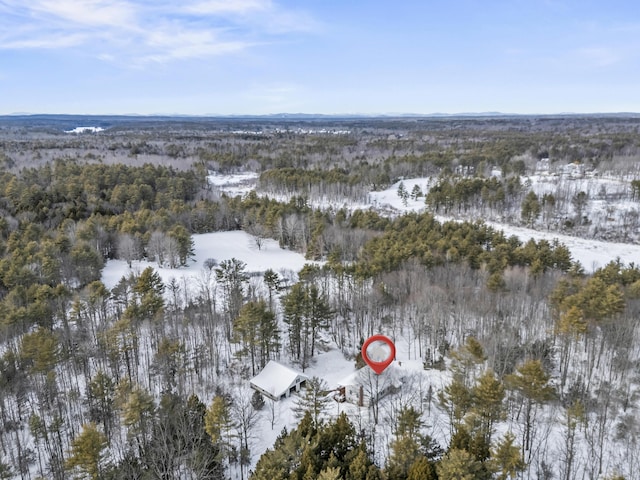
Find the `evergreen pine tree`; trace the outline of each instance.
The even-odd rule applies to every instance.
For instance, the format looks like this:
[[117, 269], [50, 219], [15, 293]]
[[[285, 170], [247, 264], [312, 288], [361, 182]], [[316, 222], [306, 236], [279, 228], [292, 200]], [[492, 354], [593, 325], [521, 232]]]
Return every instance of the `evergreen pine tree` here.
[[398, 186], [397, 193], [398, 197], [401, 199], [404, 206], [407, 206], [408, 203], [409, 193], [406, 188], [403, 182], [401, 181]]
[[168, 233], [169, 237], [176, 242], [177, 248], [178, 264], [181, 266], [186, 266], [189, 259], [194, 256], [194, 243], [191, 235], [187, 229], [182, 225], [178, 224], [171, 228]]
[[232, 432], [234, 424], [231, 414], [231, 409], [228, 401], [223, 396], [219, 395], [214, 397], [211, 404], [207, 409], [204, 416], [205, 430], [211, 439], [212, 443], [221, 445], [229, 454], [232, 446]]
[[[421, 433], [422, 428], [424, 424], [420, 417], [420, 413], [413, 407], [405, 407], [399, 412], [396, 429], [396, 438], [391, 444], [391, 453], [389, 457], [386, 472], [390, 480], [398, 479], [399, 480], [407, 478], [413, 465], [422, 457], [430, 466], [429, 460], [437, 457], [440, 453], [440, 447], [428, 436]], [[416, 467], [416, 472], [424, 470], [425, 466], [419, 463]]]
[[504, 418], [504, 409], [503, 402], [505, 393], [503, 384], [497, 379], [492, 371], [488, 369], [479, 379], [477, 383], [472, 390], [473, 402], [473, 413], [478, 417], [480, 425], [480, 433], [483, 437], [486, 444], [490, 444], [494, 426], [496, 423]]
[[268, 289], [268, 297], [269, 309], [273, 311], [273, 296], [280, 291], [281, 287], [281, 281], [277, 273], [271, 269], [267, 269], [264, 273], [263, 280], [266, 285]]
[[525, 408], [524, 413], [524, 424], [522, 444], [523, 452], [529, 452], [531, 448], [531, 441], [534, 424], [534, 420], [535, 406], [543, 403], [549, 400], [553, 397], [554, 393], [553, 387], [549, 383], [550, 379], [544, 370], [542, 363], [538, 360], [530, 360], [517, 367], [516, 373], [506, 376], [505, 381], [509, 388], [516, 391], [521, 397], [524, 403]]
[[327, 467], [321, 471], [316, 480], [340, 480], [341, 478], [340, 467]]
[[251, 358], [252, 374], [255, 375], [257, 368], [262, 368], [274, 356], [278, 353], [279, 345], [279, 332], [274, 313], [270, 310], [264, 301], [259, 301], [249, 302], [241, 307], [238, 317], [233, 321], [233, 340], [241, 344], [242, 348], [239, 352], [240, 355], [247, 355]]
[[84, 424], [79, 435], [72, 441], [71, 448], [66, 464], [66, 468], [70, 470], [78, 469], [93, 480], [97, 480], [100, 476], [105, 456], [104, 452], [108, 445], [107, 440], [105, 435], [97, 429], [95, 423]]
[[451, 427], [452, 431], [461, 424], [462, 420], [472, 405], [473, 397], [470, 389], [463, 383], [462, 375], [453, 373], [454, 375], [451, 383], [444, 387], [444, 389], [438, 393], [438, 398], [441, 405], [449, 415]]
[[357, 446], [356, 439], [356, 432], [354, 427], [344, 412], [342, 412], [335, 421], [322, 426], [318, 429], [316, 453], [321, 461], [325, 462], [329, 466], [338, 466], [346, 472], [350, 455]]
[[144, 451], [148, 438], [150, 437], [153, 417], [155, 410], [155, 406], [152, 396], [146, 391], [139, 387], [135, 387], [126, 395], [126, 399], [122, 407], [122, 422], [128, 429], [128, 436], [136, 441], [138, 449], [141, 453]]
[[215, 271], [217, 281], [221, 285], [224, 299], [225, 324], [224, 325], [226, 338], [230, 341], [232, 332], [232, 322], [238, 315], [243, 304], [244, 288], [244, 284], [248, 281], [249, 277], [245, 270], [247, 264], [237, 259], [234, 258], [222, 261], [219, 266]]
[[436, 471], [438, 475], [438, 480], [484, 480], [482, 463], [473, 457], [473, 455], [465, 450], [456, 449], [452, 449], [444, 456], [436, 466]]
[[510, 477], [515, 478], [517, 474], [525, 469], [526, 465], [523, 459], [520, 448], [514, 444], [515, 437], [511, 432], [507, 432], [504, 437], [495, 448], [492, 449], [490, 462], [491, 468], [497, 475], [497, 480], [506, 480]]
[[411, 194], [411, 199], [415, 201], [419, 198], [423, 196], [423, 193], [419, 185], [417, 184], [415, 184], [412, 189]]
[[365, 446], [362, 442], [358, 448], [355, 456], [354, 456], [349, 464], [348, 468], [347, 477], [346, 475], [347, 480], [365, 480], [367, 473], [369, 467], [371, 463], [368, 457], [366, 451]]
[[537, 195], [533, 191], [529, 191], [522, 203], [521, 210], [521, 215], [522, 219], [527, 225], [532, 226], [535, 221], [539, 217], [541, 210], [541, 206]]
[[89, 417], [92, 422], [101, 423], [108, 440], [110, 437], [111, 429], [115, 419], [114, 405], [115, 403], [115, 385], [111, 378], [102, 371], [98, 371], [87, 386], [86, 399], [88, 406]]
[[381, 470], [374, 464], [373, 464], [369, 466], [366, 477], [366, 480], [385, 480], [386, 478]]
[[321, 421], [321, 417], [326, 413], [332, 400], [327, 396], [329, 391], [328, 385], [324, 380], [314, 376], [307, 381], [303, 394], [295, 399], [293, 408], [296, 418], [302, 419], [308, 412], [315, 428], [319, 426]]
[[282, 298], [284, 314], [284, 321], [288, 328], [289, 345], [292, 355], [295, 360], [300, 360], [302, 356], [303, 342], [303, 329], [305, 320], [306, 308], [306, 297], [303, 283], [296, 283], [291, 289], [289, 293]]
[[163, 312], [164, 304], [164, 293], [165, 287], [159, 274], [151, 267], [146, 267], [137, 279], [133, 287], [134, 292], [138, 295], [139, 301], [135, 311], [136, 314], [134, 318], [138, 320], [145, 320], [154, 319]]
[[437, 475], [435, 467], [427, 458], [423, 456], [419, 456], [414, 462], [409, 469], [407, 476], [407, 480], [437, 480]]
[[410, 468], [421, 455], [419, 444], [412, 438], [408, 436], [400, 436], [391, 443], [391, 453], [388, 460], [386, 471], [389, 480], [401, 480], [406, 479]]

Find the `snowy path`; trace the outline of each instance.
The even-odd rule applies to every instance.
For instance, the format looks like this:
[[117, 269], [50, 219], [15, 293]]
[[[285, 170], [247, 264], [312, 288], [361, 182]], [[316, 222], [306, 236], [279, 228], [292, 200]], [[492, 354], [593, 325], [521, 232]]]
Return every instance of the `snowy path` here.
[[[550, 242], [557, 239], [569, 248], [573, 260], [580, 262], [586, 272], [592, 272], [618, 258], [625, 264], [633, 263], [640, 264], [640, 245], [609, 242], [572, 236], [555, 232], [530, 229], [494, 222], [485, 222], [497, 230], [503, 230], [507, 236], [516, 235], [523, 243], [532, 238], [537, 241], [544, 239]], [[405, 204], [397, 195], [399, 182], [385, 190], [369, 194], [370, 205], [352, 205], [351, 208], [365, 208], [372, 207], [383, 214], [402, 213], [412, 211], [418, 212], [426, 210], [423, 197], [413, 201], [410, 197]], [[213, 175], [208, 178], [210, 182], [229, 194], [242, 194], [246, 193], [256, 186], [258, 175], [249, 173], [229, 176], [221, 176]], [[427, 178], [415, 178], [402, 180], [408, 193], [417, 185], [424, 192], [428, 191], [431, 179]], [[578, 182], [573, 187], [588, 188], [588, 182]], [[443, 221], [454, 220], [453, 217], [437, 216], [438, 220]], [[614, 182], [603, 180], [611, 191]], [[328, 204], [313, 204], [318, 208], [328, 207]], [[344, 205], [333, 205], [335, 209]]]
[[532, 238], [537, 241], [544, 239], [550, 241], [556, 239], [570, 250], [573, 260], [578, 260], [587, 272], [592, 272], [617, 258], [626, 264], [632, 263], [640, 264], [640, 245], [608, 242], [559, 234], [555, 232], [547, 232], [490, 222], [485, 223], [498, 230], [504, 231], [507, 236], [516, 235], [521, 241], [525, 242]]

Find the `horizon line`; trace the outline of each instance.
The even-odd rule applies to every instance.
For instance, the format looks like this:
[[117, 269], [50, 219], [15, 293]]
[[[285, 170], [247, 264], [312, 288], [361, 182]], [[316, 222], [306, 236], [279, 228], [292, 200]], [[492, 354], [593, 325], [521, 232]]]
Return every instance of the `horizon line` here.
[[490, 111], [480, 112], [459, 112], [453, 113], [443, 112], [421, 113], [323, 113], [287, 112], [256, 114], [248, 113], [223, 114], [219, 113], [206, 113], [202, 114], [186, 113], [40, 113], [24, 112], [0, 113], [1, 118], [12, 117], [126, 117], [151, 118], [155, 117], [174, 118], [267, 118], [272, 117], [284, 119], [288, 118], [305, 117], [309, 118], [318, 117], [349, 118], [394, 118], [449, 117], [464, 117], [519, 116], [523, 117], [532, 116], [639, 116], [640, 112], [629, 111], [573, 112], [521, 113]]

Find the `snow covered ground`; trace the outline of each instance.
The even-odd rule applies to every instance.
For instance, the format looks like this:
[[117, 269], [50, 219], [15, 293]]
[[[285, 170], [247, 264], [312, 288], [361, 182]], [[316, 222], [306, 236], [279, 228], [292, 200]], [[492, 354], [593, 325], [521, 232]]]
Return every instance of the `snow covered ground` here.
[[[270, 268], [287, 278], [293, 279], [306, 262], [301, 254], [281, 249], [276, 241], [266, 240], [260, 250], [250, 235], [242, 231], [233, 231], [194, 235], [195, 259], [186, 267], [176, 269], [160, 268], [153, 262], [136, 261], [130, 270], [124, 261], [108, 261], [103, 273], [103, 281], [108, 288], [115, 286], [121, 277], [132, 271], [139, 272], [151, 265], [161, 276], [165, 284], [173, 278], [195, 287], [201, 279], [205, 260], [212, 258], [218, 262], [234, 258], [244, 261], [248, 272], [261, 272]], [[491, 227], [504, 230], [507, 235], [516, 235], [524, 242], [531, 238], [550, 240], [557, 239], [568, 247], [574, 259], [579, 261], [588, 272], [618, 258], [626, 263], [633, 262], [640, 263], [640, 245], [604, 242], [490, 222]], [[251, 439], [252, 449], [252, 467], [264, 451], [271, 447], [283, 428], [291, 429], [298, 423], [294, 411], [296, 396], [273, 403], [268, 399], [260, 413], [260, 420]], [[315, 356], [311, 365], [304, 373], [309, 376], [316, 376], [324, 380], [330, 389], [336, 389], [340, 381], [355, 372], [355, 361], [346, 358], [336, 347]], [[397, 360], [403, 363], [406, 369], [413, 370], [412, 384], [406, 390], [433, 388], [434, 392], [440, 391], [448, 380], [447, 373], [434, 370], [423, 370], [420, 360], [410, 360], [408, 343], [402, 338], [396, 338]], [[370, 193], [370, 207], [390, 215], [395, 215], [408, 211], [424, 211], [424, 198], [403, 202], [397, 193], [399, 183], [383, 191]], [[253, 173], [228, 176], [210, 174], [209, 182], [221, 191], [231, 195], [244, 195], [256, 187], [257, 175]], [[449, 432], [448, 419], [437, 408], [429, 409], [428, 423], [432, 437], [444, 445]], [[342, 411], [347, 411], [354, 423], [362, 425], [370, 424], [370, 410], [347, 403], [331, 403], [329, 414], [333, 417]], [[385, 408], [392, 410], [395, 406], [381, 404], [381, 423], [376, 450], [376, 457], [384, 458], [388, 437], [385, 441]], [[408, 193], [417, 184], [424, 193], [428, 190], [430, 178], [403, 179]], [[231, 477], [238, 477], [239, 473], [231, 470]], [[439, 220], [450, 220], [440, 216]]]
[[[516, 235], [523, 243], [532, 238], [537, 241], [544, 239], [550, 242], [557, 239], [569, 249], [573, 259], [579, 261], [587, 272], [592, 272], [613, 260], [619, 259], [626, 264], [633, 263], [640, 264], [640, 245], [634, 244], [607, 242], [561, 234], [555, 232], [518, 227], [495, 222], [485, 222], [497, 230], [503, 230], [507, 236]], [[425, 210], [424, 198], [413, 200], [409, 198], [405, 204], [397, 193], [400, 182], [397, 182], [388, 189], [370, 194], [372, 205], [384, 211], [389, 210], [399, 213], [411, 211], [421, 212]], [[403, 179], [406, 190], [411, 192], [415, 184], [424, 192], [428, 191], [429, 178]], [[450, 220], [454, 218], [439, 215], [437, 220], [444, 221]], [[585, 187], [589, 184], [586, 180], [580, 184]]]
[[[523, 243], [532, 238], [537, 241], [544, 239], [550, 242], [557, 239], [569, 248], [573, 259], [581, 263], [586, 272], [591, 272], [618, 258], [625, 263], [640, 263], [640, 244], [608, 242], [562, 234], [556, 232], [520, 227], [494, 222], [486, 222], [493, 228], [504, 231], [507, 236], [516, 235]], [[607, 195], [619, 195], [628, 191], [629, 183], [614, 179], [603, 178], [565, 179], [538, 175], [524, 178], [523, 183], [530, 186], [538, 195], [563, 189], [570, 194], [585, 190], [592, 197]], [[410, 211], [420, 212], [427, 210], [423, 197], [403, 201], [398, 195], [399, 181], [387, 189], [369, 193], [369, 205], [350, 205], [350, 209], [361, 208], [374, 208], [384, 214], [395, 215]], [[208, 177], [210, 183], [230, 195], [244, 195], [256, 187], [258, 175], [250, 172], [231, 175], [219, 175], [213, 174]], [[435, 178], [412, 178], [401, 180], [407, 192], [411, 193], [416, 184], [424, 195], [435, 181]], [[616, 212], [625, 211], [632, 207], [626, 202], [616, 202]], [[605, 208], [605, 200], [594, 200], [593, 208]], [[344, 205], [334, 205], [327, 202], [313, 206], [340, 208]], [[439, 221], [452, 220], [454, 217], [438, 216]]]
[[212, 173], [207, 177], [208, 183], [231, 196], [239, 195], [243, 195], [248, 193], [255, 188], [259, 175], [253, 172], [245, 172], [241, 173], [227, 175], [223, 175]]
[[[296, 272], [306, 263], [303, 256], [294, 252], [282, 250], [274, 240], [265, 240], [262, 250], [258, 250], [251, 236], [241, 231], [194, 234], [195, 252], [195, 261], [185, 268], [177, 269], [159, 268], [155, 263], [142, 261], [133, 263], [132, 271], [139, 272], [148, 266], [154, 267], [166, 282], [172, 278], [194, 280], [201, 274], [204, 260], [211, 258], [221, 261], [236, 258], [246, 263], [248, 272], [259, 272], [270, 268], [279, 273], [283, 271]], [[537, 241], [544, 239], [551, 242], [556, 238], [569, 249], [573, 259], [580, 262], [586, 272], [592, 272], [618, 258], [624, 263], [640, 263], [640, 244], [607, 242], [561, 234], [554, 232], [520, 227], [494, 222], [486, 222], [493, 228], [504, 231], [507, 236], [515, 235], [523, 242], [533, 239]], [[403, 201], [397, 194], [400, 181], [385, 190], [370, 193], [368, 207], [374, 208], [385, 214], [395, 215], [411, 211], [425, 211], [424, 197]], [[210, 174], [207, 180], [222, 192], [232, 195], [245, 195], [255, 188], [259, 175], [253, 171], [228, 175]], [[569, 190], [578, 191], [585, 190], [589, 192], [604, 190], [612, 194], [625, 192], [629, 185], [618, 180], [598, 179], [560, 180], [559, 184], [566, 183]], [[130, 270], [124, 261], [112, 260], [107, 263], [103, 275], [103, 281], [107, 287], [112, 288], [122, 276], [128, 274]], [[402, 179], [407, 192], [411, 192], [416, 184], [424, 194], [435, 179], [429, 178]], [[531, 176], [531, 185], [538, 186], [539, 194], [550, 191], [549, 179], [542, 176]], [[450, 221], [453, 217], [437, 216], [440, 221]], [[352, 205], [351, 208], [366, 208], [368, 205]], [[328, 207], [326, 203], [316, 207]], [[338, 208], [343, 205], [331, 205]], [[559, 188], [556, 182], [554, 188]]]
[[235, 258], [245, 263], [247, 272], [263, 272], [267, 269], [271, 269], [287, 278], [296, 273], [307, 263], [303, 255], [287, 250], [281, 249], [277, 241], [269, 239], [265, 239], [259, 250], [252, 236], [242, 231], [229, 231], [193, 235], [195, 257], [188, 266], [176, 269], [158, 267], [155, 262], [139, 261], [134, 261], [130, 270], [125, 261], [119, 260], [109, 260], [103, 271], [102, 280], [106, 287], [112, 289], [123, 276], [133, 273], [139, 273], [149, 266], [159, 273], [165, 285], [173, 278], [177, 280], [185, 279], [188, 284], [195, 284], [199, 279], [204, 268], [204, 262], [208, 259], [215, 259], [218, 264], [222, 261]]
[[523, 241], [533, 238], [536, 241], [544, 239], [550, 241], [556, 239], [570, 250], [573, 260], [580, 262], [586, 272], [593, 272], [598, 268], [603, 267], [611, 261], [619, 258], [623, 263], [628, 264], [632, 262], [640, 264], [640, 245], [610, 242], [582, 238], [550, 232], [512, 226], [490, 222], [486, 223], [498, 230], [503, 230], [507, 236], [515, 235]]
[[81, 126], [70, 130], [66, 130], [65, 133], [96, 133], [104, 131], [104, 128], [100, 127], [88, 126]]

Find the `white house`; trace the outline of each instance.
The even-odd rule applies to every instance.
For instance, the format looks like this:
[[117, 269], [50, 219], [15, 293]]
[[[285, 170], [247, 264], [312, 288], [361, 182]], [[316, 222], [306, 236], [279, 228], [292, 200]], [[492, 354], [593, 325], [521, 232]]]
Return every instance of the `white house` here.
[[378, 376], [370, 367], [366, 366], [351, 374], [338, 383], [338, 398], [344, 401], [360, 406], [370, 406], [373, 399], [377, 397], [379, 399], [401, 388], [407, 372], [399, 364], [399, 362], [393, 362]]
[[403, 388], [412, 388], [412, 377], [424, 373], [424, 365], [421, 359], [394, 361], [378, 376], [370, 367], [366, 366], [354, 372], [339, 382], [334, 399], [338, 401], [345, 401], [355, 405], [368, 407], [372, 405], [375, 398], [379, 399], [399, 391]]
[[305, 386], [308, 377], [303, 374], [273, 360], [268, 362], [261, 372], [250, 380], [250, 387], [267, 397], [275, 401], [288, 397], [294, 392], [299, 391], [301, 387]]

